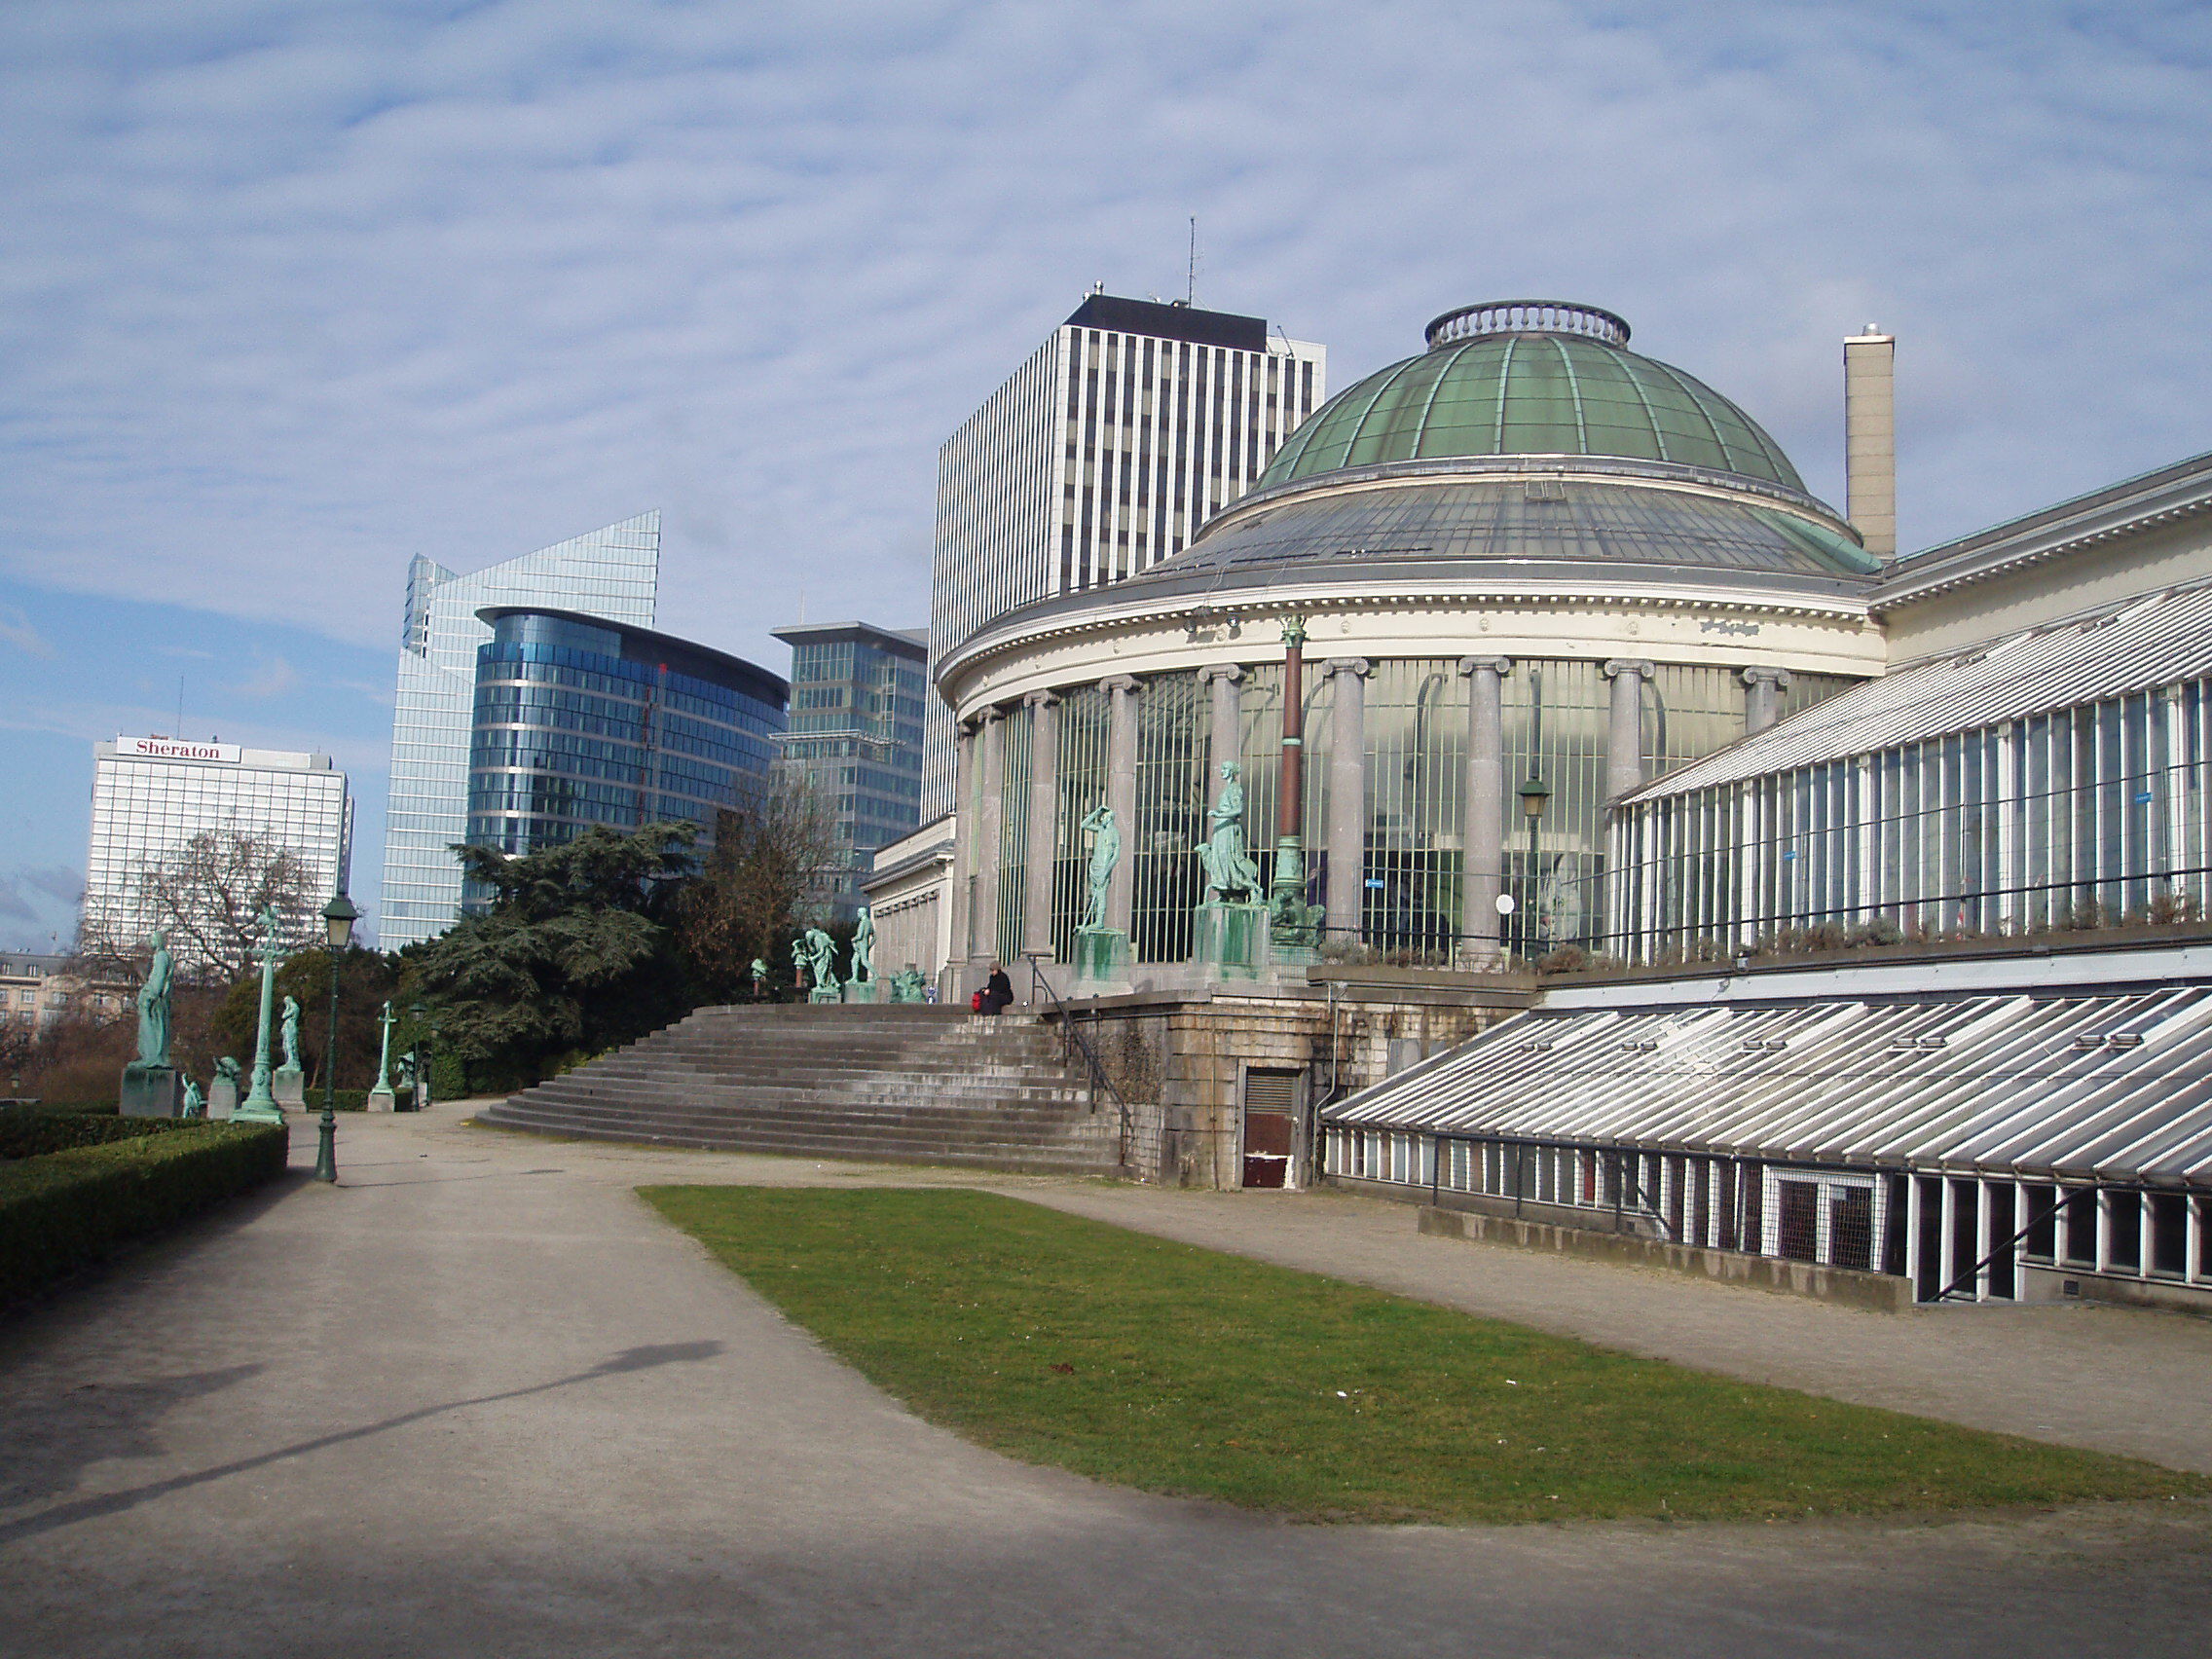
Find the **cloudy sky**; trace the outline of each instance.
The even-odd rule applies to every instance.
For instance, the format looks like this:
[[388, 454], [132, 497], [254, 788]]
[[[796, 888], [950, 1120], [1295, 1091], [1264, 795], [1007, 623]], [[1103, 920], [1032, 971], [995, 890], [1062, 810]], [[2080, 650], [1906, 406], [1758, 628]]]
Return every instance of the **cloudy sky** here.
[[1412, 351], [1430, 314], [1486, 296], [1560, 295], [1626, 313], [1640, 348], [1714, 382], [1767, 424], [1824, 497], [1841, 496], [1838, 339], [1870, 319], [1899, 334], [1901, 537], [1912, 547], [2211, 447], [2212, 11], [2198, 4], [1734, 4], [1453, 0], [742, 4], [675, 0], [14, 0], [0, 8], [0, 943], [38, 944], [71, 927], [94, 737], [174, 725], [181, 692], [187, 733], [331, 750], [353, 771], [363, 806], [355, 891], [374, 900], [400, 580], [413, 552], [466, 571], [655, 506], [666, 511], [663, 623], [780, 668], [789, 658], [764, 630], [795, 616], [923, 620], [936, 445], [1095, 282], [1134, 296], [1183, 291], [1189, 215], [1199, 219], [1198, 302], [1258, 314], [1330, 348], [1335, 385]]

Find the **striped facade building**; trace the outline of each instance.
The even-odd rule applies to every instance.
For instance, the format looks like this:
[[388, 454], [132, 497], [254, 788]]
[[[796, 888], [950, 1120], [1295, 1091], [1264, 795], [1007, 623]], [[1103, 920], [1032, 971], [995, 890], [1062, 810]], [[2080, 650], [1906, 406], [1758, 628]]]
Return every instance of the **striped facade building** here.
[[[933, 664], [1012, 609], [1036, 601], [1098, 587], [1148, 570], [1191, 542], [1205, 520], [1250, 489], [1284, 441], [1325, 397], [1326, 349], [1272, 332], [1261, 318], [1093, 293], [961, 426], [940, 449], [930, 638]], [[929, 822], [951, 808], [953, 728], [949, 709], [931, 699], [922, 818]]]

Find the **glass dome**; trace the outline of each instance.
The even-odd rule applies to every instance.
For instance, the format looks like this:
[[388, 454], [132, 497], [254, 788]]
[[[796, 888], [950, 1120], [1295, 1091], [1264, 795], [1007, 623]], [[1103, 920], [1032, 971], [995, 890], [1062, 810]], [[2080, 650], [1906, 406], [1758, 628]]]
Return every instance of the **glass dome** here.
[[1492, 302], [1447, 313], [1428, 327], [1429, 350], [1369, 376], [1325, 403], [1287, 440], [1255, 487], [1265, 489], [1350, 466], [1457, 457], [1581, 455], [1662, 461], [1738, 474], [1801, 493], [1805, 486], [1781, 447], [1734, 403], [1678, 369], [1626, 350], [1627, 325], [1607, 312], [1560, 302]]

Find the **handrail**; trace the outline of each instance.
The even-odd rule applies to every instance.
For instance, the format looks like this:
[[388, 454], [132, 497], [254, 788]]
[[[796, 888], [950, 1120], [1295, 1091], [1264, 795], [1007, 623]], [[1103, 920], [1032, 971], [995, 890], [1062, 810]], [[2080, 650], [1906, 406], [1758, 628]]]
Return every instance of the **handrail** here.
[[[1959, 1294], [1970, 1285], [1977, 1285], [1980, 1274], [2009, 1252], [2013, 1250], [2045, 1222], [2056, 1223], [2056, 1218], [2082, 1198], [2095, 1195], [2101, 1189], [2094, 1185], [2075, 1187], [2053, 1204], [2042, 1217], [2034, 1215], [2032, 1198], [2029, 1202], [2030, 1219], [2009, 1238], [1997, 1246], [1927, 1300], [1934, 1304], [1955, 1299], [1978, 1301], [1977, 1293]], [[2052, 1260], [2055, 1267], [2062, 1259], [2062, 1249], [2054, 1248]], [[2059, 1244], [2054, 1234], [2054, 1245]]]
[[1041, 990], [1050, 998], [1060, 1018], [1063, 1037], [1063, 1060], [1072, 1048], [1081, 1051], [1089, 1070], [1093, 1111], [1098, 1086], [1103, 1085], [1116, 1103], [1119, 1115], [1120, 1142], [1120, 1161], [1125, 1167], [1129, 1161], [1129, 1145], [1133, 1132], [1132, 1117], [1129, 1105], [1113, 1082], [1078, 1026], [1065, 1003], [1044, 975], [1040, 958], [1033, 956], [1029, 958], [1032, 970], [1034, 989]]

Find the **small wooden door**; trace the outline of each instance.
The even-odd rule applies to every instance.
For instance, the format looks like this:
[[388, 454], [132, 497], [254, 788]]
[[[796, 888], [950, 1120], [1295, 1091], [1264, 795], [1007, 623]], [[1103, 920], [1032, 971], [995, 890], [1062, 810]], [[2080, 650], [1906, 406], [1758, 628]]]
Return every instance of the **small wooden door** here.
[[1296, 1084], [1301, 1074], [1297, 1069], [1248, 1068], [1244, 1084], [1242, 1160], [1242, 1186], [1247, 1189], [1281, 1189], [1286, 1185], [1293, 1145]]

